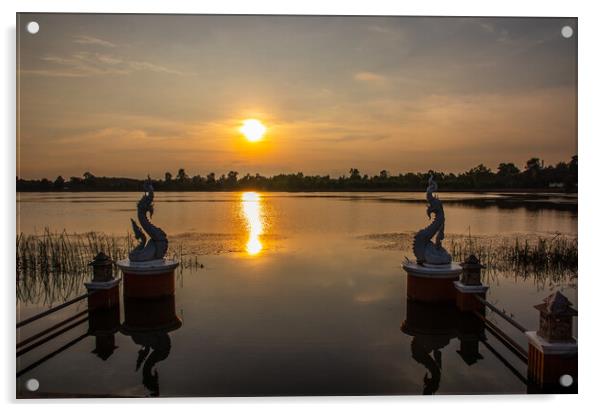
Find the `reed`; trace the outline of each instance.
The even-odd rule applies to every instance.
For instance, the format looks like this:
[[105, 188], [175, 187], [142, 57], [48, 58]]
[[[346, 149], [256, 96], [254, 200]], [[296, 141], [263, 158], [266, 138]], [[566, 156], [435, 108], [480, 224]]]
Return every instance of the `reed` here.
[[577, 270], [578, 264], [578, 244], [576, 238], [564, 236], [558, 234], [550, 237], [483, 238], [461, 237], [451, 237], [449, 245], [449, 250], [455, 260], [462, 260], [470, 254], [476, 255], [486, 266], [499, 269], [511, 267], [535, 270]]
[[[557, 233], [552, 235], [521, 234], [501, 236], [495, 236], [448, 235], [444, 241], [444, 246], [450, 253], [455, 261], [462, 261], [467, 257], [472, 254], [478, 257], [482, 264], [486, 266], [485, 275], [493, 277], [501, 276], [506, 277], [511, 276], [534, 279], [543, 285], [547, 282], [573, 283], [577, 277], [578, 259], [578, 245], [576, 236], [564, 235]], [[403, 233], [383, 233], [364, 235], [358, 238], [371, 242], [371, 248], [399, 252], [407, 256], [411, 256], [411, 248], [414, 234], [409, 232]]]
[[[100, 251], [106, 252], [115, 261], [126, 257], [136, 241], [131, 234], [118, 236], [95, 232], [72, 234], [64, 231], [58, 233], [45, 229], [41, 235], [19, 233], [16, 238], [16, 265], [17, 297], [19, 301], [27, 301], [38, 300], [43, 295], [43, 302], [49, 302], [63, 300], [82, 288], [84, 280], [91, 276], [91, 271], [88, 264]], [[170, 257], [180, 260], [180, 269], [187, 268], [195, 269], [201, 267], [196, 256], [184, 255], [182, 245], [174, 244], [170, 249], [174, 251]]]

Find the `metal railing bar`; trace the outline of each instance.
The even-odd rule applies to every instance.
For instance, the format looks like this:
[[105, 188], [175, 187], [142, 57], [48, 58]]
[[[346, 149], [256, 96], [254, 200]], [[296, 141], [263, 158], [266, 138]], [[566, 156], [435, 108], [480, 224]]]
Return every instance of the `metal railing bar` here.
[[508, 361], [498, 352], [487, 342], [484, 340], [480, 340], [488, 350], [499, 360], [520, 380], [525, 384], [528, 384], [528, 380]]
[[59, 327], [64, 325], [75, 319], [88, 313], [90, 309], [85, 309], [87, 310], [82, 311], [44, 330], [30, 337], [25, 339], [22, 341], [17, 343], [16, 346], [17, 349], [30, 343], [51, 332]]
[[90, 335], [87, 331], [86, 333], [78, 337], [49, 354], [38, 360], [27, 367], [16, 373], [17, 378], [35, 368], [60, 353], [79, 342]]
[[83, 323], [88, 321], [89, 317], [85, 317], [85, 318], [67, 326], [44, 338], [35, 342], [29, 346], [16, 352], [16, 357], [19, 357], [28, 352], [49, 341]]
[[502, 311], [497, 308], [492, 304], [486, 300], [479, 296], [475, 294], [474, 296], [479, 302], [483, 304], [501, 317], [513, 326], [522, 332], [526, 332], [527, 330], [525, 327], [521, 325]]
[[481, 314], [477, 312], [474, 312], [480, 319], [484, 321], [485, 327], [503, 344], [518, 357], [524, 362], [527, 363], [528, 359], [528, 355], [527, 351], [523, 348], [515, 341], [511, 338], [499, 328]]
[[77, 297], [55, 307], [49, 309], [44, 312], [38, 314], [17, 323], [16, 326], [17, 329], [28, 324], [32, 322], [48, 315], [73, 304], [86, 298], [97, 292], [97, 290], [93, 290], [85, 294]]

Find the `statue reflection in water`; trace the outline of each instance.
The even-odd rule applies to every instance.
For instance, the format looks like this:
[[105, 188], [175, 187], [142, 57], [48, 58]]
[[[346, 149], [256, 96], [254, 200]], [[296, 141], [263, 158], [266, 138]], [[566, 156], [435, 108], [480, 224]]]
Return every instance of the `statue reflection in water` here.
[[182, 324], [181, 320], [177, 317], [175, 309], [175, 297], [172, 295], [154, 299], [134, 299], [128, 298], [124, 300], [124, 322], [121, 328], [122, 333], [131, 337], [134, 342], [141, 346], [136, 362], [136, 372], [142, 367], [142, 382], [153, 397], [160, 396], [159, 373], [156, 364], [168, 358], [171, 350], [171, 341], [169, 333], [180, 328]]
[[460, 339], [460, 348], [457, 352], [469, 366], [483, 358], [479, 352], [479, 341], [484, 338], [484, 326], [481, 320], [469, 313], [461, 313], [454, 305], [436, 304], [425, 303], [407, 300], [406, 318], [401, 327], [402, 332], [412, 337], [411, 348], [412, 358], [427, 369], [423, 379], [423, 395], [434, 395], [438, 390], [441, 382], [443, 366], [442, 351], [449, 344], [452, 339], [456, 338]]
[[139, 371], [141, 365], [144, 363], [142, 370], [143, 378], [143, 384], [150, 392], [151, 396], [160, 396], [159, 385], [159, 376], [158, 371], [153, 369], [157, 363], [165, 359], [169, 356], [171, 348], [171, 341], [169, 335], [164, 331], [159, 333], [132, 333], [132, 340], [143, 348], [138, 351], [138, 357], [136, 363], [136, 371]]
[[433, 339], [422, 336], [414, 336], [411, 344], [412, 358], [427, 368], [427, 372], [423, 379], [424, 384], [423, 391], [424, 396], [433, 394], [438, 390], [441, 378], [442, 359], [440, 350], [449, 343], [449, 338], [444, 336]]

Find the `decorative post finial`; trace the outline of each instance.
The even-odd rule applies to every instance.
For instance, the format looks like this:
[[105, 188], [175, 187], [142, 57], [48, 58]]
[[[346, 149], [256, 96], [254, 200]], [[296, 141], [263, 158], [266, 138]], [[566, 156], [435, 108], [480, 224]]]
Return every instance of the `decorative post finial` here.
[[93, 277], [92, 282], [106, 282], [111, 280], [114, 278], [113, 273], [113, 260], [103, 252], [101, 250], [95, 257], [88, 265], [93, 267]]
[[536, 334], [550, 342], [569, 342], [574, 340], [572, 334], [572, 327], [573, 317], [577, 315], [577, 311], [572, 308], [572, 303], [561, 293], [557, 291], [544, 299], [543, 303], [534, 306], [540, 313], [540, 326]]

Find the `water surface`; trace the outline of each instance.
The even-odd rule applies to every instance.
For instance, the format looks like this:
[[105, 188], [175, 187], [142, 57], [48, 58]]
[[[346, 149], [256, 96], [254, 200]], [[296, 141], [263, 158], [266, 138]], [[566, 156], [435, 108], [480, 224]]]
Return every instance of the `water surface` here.
[[[379, 239], [412, 233], [428, 224], [423, 193], [157, 193], [153, 221], [169, 234], [171, 248], [180, 248], [186, 256], [195, 256], [204, 267], [186, 268], [178, 273], [175, 299], [144, 306], [133, 302], [121, 302], [120, 327], [110, 336], [89, 336], [87, 322], [17, 359], [17, 370], [21, 370], [77, 339], [75, 343], [20, 376], [17, 389], [21, 391], [27, 378], [39, 379], [41, 393], [59, 396], [153, 396], [421, 394], [526, 393], [525, 366], [491, 336], [452, 309], [406, 302], [406, 275], [399, 267], [405, 256], [411, 256], [409, 242], [398, 249], [379, 246]], [[505, 237], [577, 235], [576, 197], [559, 195], [441, 194], [446, 211], [446, 236]], [[18, 231], [29, 234], [64, 230], [70, 233], [99, 232], [120, 236], [127, 234], [140, 193], [24, 193], [18, 195]], [[539, 317], [533, 306], [553, 291], [560, 290], [577, 306], [576, 273], [534, 276], [503, 271], [489, 271], [485, 279], [491, 286], [488, 299], [509, 312], [522, 324], [535, 331]], [[40, 294], [18, 302], [18, 313], [22, 319], [85, 291], [80, 279], [51, 294]], [[154, 319], [149, 314], [172, 313], [180, 320], [169, 327], [133, 333], [127, 329], [129, 319]], [[17, 338], [22, 339], [85, 308], [85, 301], [19, 331]], [[504, 329], [525, 346], [527, 341], [518, 331]], [[42, 285], [39, 290], [58, 287], [54, 285]]]

